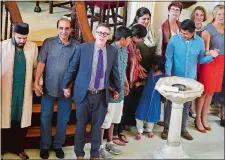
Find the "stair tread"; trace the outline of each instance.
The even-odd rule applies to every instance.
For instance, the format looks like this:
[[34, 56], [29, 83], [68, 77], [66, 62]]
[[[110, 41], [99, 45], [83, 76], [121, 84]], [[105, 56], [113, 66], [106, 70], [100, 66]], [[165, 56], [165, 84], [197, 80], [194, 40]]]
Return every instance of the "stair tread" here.
[[[41, 111], [41, 104], [33, 104], [32, 107], [32, 113], [40, 113]], [[54, 112], [57, 112], [57, 104], [55, 104], [54, 107]], [[75, 105], [76, 104], [72, 103], [72, 109], [70, 110], [75, 110], [76, 108], [75, 109]]]
[[38, 47], [41, 47], [43, 45], [43, 41], [32, 41], [37, 44]]
[[[29, 127], [28, 132], [26, 137], [40, 137], [40, 127], [38, 126], [34, 127]], [[69, 124], [71, 125], [67, 125], [66, 135], [73, 135], [75, 133], [76, 125], [74, 124]], [[52, 126], [52, 136], [55, 136], [56, 132], [56, 126]], [[91, 124], [87, 124], [86, 128], [86, 132], [90, 132], [91, 130]]]

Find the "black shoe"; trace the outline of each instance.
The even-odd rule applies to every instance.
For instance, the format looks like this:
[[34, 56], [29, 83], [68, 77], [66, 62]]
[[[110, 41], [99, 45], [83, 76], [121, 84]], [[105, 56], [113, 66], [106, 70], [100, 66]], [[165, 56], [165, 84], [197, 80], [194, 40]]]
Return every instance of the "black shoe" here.
[[43, 159], [48, 159], [49, 158], [49, 154], [48, 149], [41, 149], [40, 152], [40, 157]]
[[60, 148], [58, 149], [54, 149], [56, 154], [56, 157], [60, 159], [64, 158], [64, 153], [62, 149]]
[[20, 158], [24, 160], [28, 160], [29, 158], [29, 156], [24, 153], [26, 152], [23, 151], [19, 153], [16, 153]]

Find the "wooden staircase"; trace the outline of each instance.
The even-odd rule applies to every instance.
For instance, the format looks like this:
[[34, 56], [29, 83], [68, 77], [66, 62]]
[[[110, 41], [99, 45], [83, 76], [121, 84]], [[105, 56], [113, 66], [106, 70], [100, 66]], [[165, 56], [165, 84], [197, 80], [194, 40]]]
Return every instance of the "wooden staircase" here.
[[[89, 25], [86, 8], [85, 1], [74, 1], [73, 6], [71, 12], [71, 26], [73, 29], [71, 35], [73, 38], [81, 43], [84, 42], [90, 42], [94, 41], [94, 36], [93, 36], [91, 27]], [[16, 1], [0, 1], [1, 15], [1, 41], [8, 39], [12, 37], [12, 27], [14, 23], [19, 22], [23, 22], [18, 6]], [[39, 148], [40, 144], [40, 118], [41, 104], [40, 106], [41, 99], [37, 97], [33, 94], [33, 103], [32, 123], [29, 128], [25, 144], [25, 148]], [[74, 145], [74, 135], [76, 128], [76, 108], [74, 104], [73, 104], [69, 122], [67, 127], [66, 136], [65, 146], [69, 146]], [[57, 112], [57, 105], [55, 105], [54, 111], [52, 119], [52, 138], [56, 134]], [[86, 128], [86, 142], [90, 142], [90, 136], [91, 126], [89, 123]], [[4, 21], [5, 21], [5, 26], [2, 26], [3, 18], [3, 9], [5, 9], [6, 13]], [[37, 41], [35, 42], [40, 49], [43, 43], [42, 41]]]
[[[37, 97], [34, 95], [33, 99], [34, 103], [32, 109], [32, 123], [28, 130], [28, 132], [25, 144], [25, 148], [28, 149], [40, 148], [40, 139], [41, 141], [40, 132], [40, 123], [41, 107], [41, 103], [40, 105], [41, 98]], [[66, 133], [66, 140], [64, 146], [70, 146], [74, 145], [74, 135], [76, 128], [76, 110], [74, 102], [72, 105], [70, 117], [70, 121], [68, 123]], [[52, 119], [52, 138], [54, 137], [56, 133], [57, 115], [57, 104], [55, 104], [54, 107], [54, 111]], [[91, 126], [89, 123], [86, 128], [86, 141], [87, 143], [90, 142], [90, 136]]]
[[[94, 41], [94, 36], [93, 38], [92, 32], [88, 24], [88, 19], [87, 21], [85, 6], [84, 2], [75, 2], [75, 3], [71, 12], [71, 21], [73, 30], [72, 37], [76, 40], [82, 42], [87, 42]], [[14, 23], [19, 22], [23, 22], [19, 9], [17, 5], [16, 1], [4, 1], [6, 2], [0, 1], [1, 15], [1, 25], [4, 20], [6, 26], [1, 26], [1, 41], [12, 37], [12, 27]], [[25, 144], [25, 148], [29, 149], [40, 148], [40, 120], [41, 104], [40, 106], [41, 99], [37, 97], [33, 93], [33, 104], [32, 123], [28, 130], [28, 132]], [[76, 109], [74, 104], [73, 104], [70, 117], [70, 120], [67, 127], [66, 134], [66, 140], [64, 146], [69, 146], [74, 145], [74, 135], [76, 128]], [[52, 119], [52, 139], [56, 133], [57, 113], [57, 105], [55, 105], [54, 111]], [[86, 128], [86, 142], [90, 142], [90, 136], [91, 126], [89, 123]], [[42, 41], [36, 41], [39, 51], [43, 43]], [[3, 17], [3, 9], [5, 9], [5, 20]]]

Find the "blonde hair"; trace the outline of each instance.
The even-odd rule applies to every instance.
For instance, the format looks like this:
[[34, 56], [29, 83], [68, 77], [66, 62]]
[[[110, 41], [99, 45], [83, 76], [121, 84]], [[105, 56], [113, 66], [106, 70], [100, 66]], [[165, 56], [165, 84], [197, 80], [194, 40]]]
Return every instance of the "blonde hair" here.
[[195, 11], [199, 10], [202, 11], [202, 12], [204, 15], [203, 23], [204, 22], [207, 20], [207, 16], [205, 8], [201, 6], [198, 6], [192, 11], [191, 16], [191, 20], [194, 20], [195, 16]]
[[[213, 23], [215, 19], [215, 17], [218, 11], [222, 9], [224, 9], [224, 5], [219, 4], [215, 6], [212, 12], [212, 17], [213, 15], [211, 23]], [[224, 26], [224, 23], [223, 24]]]

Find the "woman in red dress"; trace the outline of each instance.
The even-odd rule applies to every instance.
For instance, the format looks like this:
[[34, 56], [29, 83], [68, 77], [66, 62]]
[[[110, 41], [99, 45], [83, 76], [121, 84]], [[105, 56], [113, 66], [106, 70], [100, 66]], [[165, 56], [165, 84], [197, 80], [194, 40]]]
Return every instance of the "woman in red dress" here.
[[[197, 35], [201, 37], [201, 34], [204, 27], [203, 22], [205, 22], [207, 20], [207, 16], [205, 8], [201, 6], [196, 6], [194, 10], [192, 11], [191, 18], [195, 23], [195, 31]], [[196, 117], [195, 100], [193, 100], [191, 105], [190, 107], [189, 116], [193, 118], [195, 118]], [[197, 70], [197, 78], [198, 76], [198, 72], [199, 74], [198, 68]], [[198, 65], [197, 69], [198, 67], [199, 69], [199, 63]]]
[[224, 5], [218, 5], [214, 7], [213, 12], [213, 18], [212, 22], [205, 26], [202, 33], [202, 38], [204, 39], [206, 51], [211, 50], [217, 50], [219, 54], [213, 61], [206, 64], [201, 64], [199, 68], [199, 74], [198, 81], [204, 85], [204, 94], [199, 98], [197, 98], [196, 103], [197, 108], [196, 109], [196, 114], [195, 125], [198, 131], [205, 133], [207, 129], [209, 132], [212, 128], [206, 123], [206, 119], [208, 111], [209, 106], [211, 103], [212, 97], [215, 92], [221, 92], [223, 76], [224, 76]]

